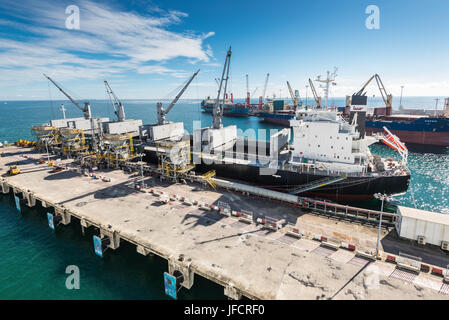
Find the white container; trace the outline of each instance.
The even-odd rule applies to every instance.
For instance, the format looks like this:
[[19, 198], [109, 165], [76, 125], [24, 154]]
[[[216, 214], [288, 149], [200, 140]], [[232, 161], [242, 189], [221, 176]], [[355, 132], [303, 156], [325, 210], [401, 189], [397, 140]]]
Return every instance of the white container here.
[[432, 244], [440, 247], [443, 241], [449, 242], [449, 215], [421, 210], [407, 207], [398, 206], [397, 212], [399, 216], [398, 220], [396, 223], [396, 229], [400, 237], [412, 240], [418, 241], [418, 237], [424, 237], [426, 243]]

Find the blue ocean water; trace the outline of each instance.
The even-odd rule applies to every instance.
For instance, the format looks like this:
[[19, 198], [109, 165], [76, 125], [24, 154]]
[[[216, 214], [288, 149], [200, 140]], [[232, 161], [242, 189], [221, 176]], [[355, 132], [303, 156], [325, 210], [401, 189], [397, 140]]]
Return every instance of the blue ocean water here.
[[[0, 195], [0, 250], [2, 258], [0, 262], [0, 299], [166, 299], [163, 286], [163, 273], [168, 267], [166, 262], [157, 257], [144, 257], [136, 253], [134, 247], [125, 245], [116, 251], [109, 251], [103, 260], [94, 255], [92, 243], [92, 234], [81, 235], [80, 227], [76, 223], [52, 233], [48, 227], [45, 212], [42, 208], [25, 208], [20, 214], [16, 211], [12, 197]], [[449, 214], [449, 150], [443, 150], [436, 154], [427, 152], [410, 152], [409, 161], [412, 178], [410, 190], [404, 195], [398, 198], [401, 204]], [[62, 118], [62, 114], [59, 108], [61, 103], [65, 103], [67, 117], [81, 117], [82, 113], [67, 101], [9, 101], [5, 103], [0, 101], [0, 141], [14, 142], [18, 139], [32, 139], [30, 129], [32, 125], [46, 123], [49, 119]], [[194, 126], [194, 121], [200, 121], [202, 126], [211, 125], [212, 115], [201, 113], [200, 101], [181, 101], [169, 114], [167, 118], [172, 121], [183, 121], [187, 130], [191, 132]], [[222, 288], [214, 283], [196, 276], [192, 290], [181, 290], [180, 299], [202, 299], [224, 298]], [[149, 100], [124, 101], [127, 118], [142, 119], [144, 123], [154, 123], [156, 119], [156, 101]], [[237, 118], [224, 117], [224, 125], [235, 124], [243, 132], [240, 134], [262, 139], [267, 137], [258, 136], [250, 130], [262, 129], [275, 130], [277, 126], [261, 123], [257, 117]], [[77, 265], [80, 270], [80, 290], [66, 290], [65, 282], [68, 275], [65, 271], [68, 265]], [[94, 116], [106, 116], [115, 118], [109, 101], [91, 100], [92, 109]], [[430, 98], [405, 98], [403, 101], [406, 108], [434, 108], [435, 102]], [[396, 156], [393, 151], [382, 145], [374, 145], [372, 151], [383, 156]], [[336, 99], [330, 103], [340, 106], [344, 104], [344, 99]]]

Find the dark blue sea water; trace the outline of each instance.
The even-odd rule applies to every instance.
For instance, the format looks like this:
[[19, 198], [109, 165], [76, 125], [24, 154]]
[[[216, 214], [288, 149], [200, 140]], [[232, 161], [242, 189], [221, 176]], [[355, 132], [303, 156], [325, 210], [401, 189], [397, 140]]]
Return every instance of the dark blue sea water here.
[[[163, 284], [163, 272], [168, 270], [167, 262], [157, 257], [143, 257], [135, 252], [135, 247], [123, 245], [118, 251], [109, 251], [103, 260], [99, 258], [93, 252], [91, 234], [81, 235], [80, 226], [75, 223], [54, 233], [48, 228], [45, 212], [42, 208], [27, 208], [20, 214], [16, 211], [12, 197], [0, 195], [0, 299], [165, 299]], [[427, 152], [411, 152], [409, 162], [412, 173], [412, 183], [408, 193], [399, 198], [401, 204], [449, 214], [449, 151], [445, 150], [437, 154]], [[12, 142], [18, 139], [32, 139], [30, 129], [33, 124], [42, 124], [53, 118], [63, 118], [59, 109], [61, 102], [66, 105], [67, 117], [82, 117], [81, 112], [67, 101], [9, 101], [0, 103], [0, 141]], [[182, 101], [167, 115], [170, 121], [184, 121], [186, 129], [191, 132], [194, 125], [192, 121], [201, 121], [202, 126], [211, 125], [211, 116], [200, 112], [200, 101]], [[191, 290], [181, 290], [180, 299], [202, 299], [224, 298], [222, 288], [207, 280], [195, 276], [195, 284]], [[155, 100], [124, 101], [127, 118], [141, 119], [146, 123], [154, 123], [156, 119], [156, 111]], [[276, 129], [276, 126], [260, 123], [257, 117], [246, 118], [224, 118], [224, 125], [235, 124], [248, 136], [257, 137], [250, 129]], [[65, 284], [67, 275], [65, 271], [68, 265], [77, 265], [80, 270], [80, 290], [67, 290]], [[93, 115], [114, 117], [112, 109], [108, 101], [95, 101], [91, 102]], [[431, 98], [408, 98], [403, 100], [406, 107], [431, 108], [435, 105]], [[385, 146], [375, 145], [372, 151], [385, 156], [395, 154]], [[334, 104], [341, 105], [345, 102], [339, 98]]]

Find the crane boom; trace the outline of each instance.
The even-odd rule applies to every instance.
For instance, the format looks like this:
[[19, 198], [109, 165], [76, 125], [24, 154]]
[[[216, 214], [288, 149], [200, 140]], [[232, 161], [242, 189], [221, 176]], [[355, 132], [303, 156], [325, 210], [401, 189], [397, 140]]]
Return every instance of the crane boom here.
[[107, 81], [105, 79], [104, 83], [112, 105], [113, 105], [114, 109], [114, 112], [116, 115], [119, 122], [125, 121], [125, 115], [124, 108], [122, 103], [115, 94], [110, 86]]
[[174, 106], [180, 98], [190, 84], [199, 72], [201, 70], [197, 70], [191, 77], [187, 82], [185, 85], [173, 100], [170, 104], [166, 110], [163, 109], [161, 101], [157, 103], [158, 115], [158, 124], [161, 125], [166, 123], [166, 116]]
[[311, 79], [309, 77], [309, 84], [315, 100], [317, 104], [317, 108], [320, 108], [321, 106], [321, 97], [318, 97], [315, 87]]
[[77, 102], [67, 93], [58, 85], [55, 81], [45, 74], [42, 74], [57, 87], [70, 101], [83, 112], [86, 119], [90, 119], [91, 117], [90, 103], [89, 102], [85, 102], [83, 107]]
[[[231, 56], [232, 55], [231, 46], [230, 46], [227, 53], [223, 69], [221, 78], [220, 79], [220, 83], [218, 91], [217, 98], [214, 105], [213, 114], [213, 127], [214, 129], [218, 129], [222, 128], [222, 124], [223, 108], [222, 103], [220, 103], [220, 97], [223, 81], [225, 81], [224, 91], [224, 95], [226, 94], [227, 84], [227, 83], [229, 76], [229, 71]], [[223, 103], [225, 100], [223, 96], [223, 98]], [[226, 74], [226, 79], [225, 76], [225, 72]]]
[[373, 75], [363, 86], [357, 93], [354, 94], [357, 95], [366, 95], [366, 91], [365, 93], [364, 91], [366, 88], [375, 77], [377, 75]]
[[267, 73], [265, 82], [262, 96], [263, 100], [265, 97], [266, 91], [269, 77], [269, 73]]
[[356, 93], [353, 95], [361, 96], [365, 96], [367, 92], [364, 92], [366, 88], [371, 82], [374, 78], [375, 79], [379, 90], [386, 107], [386, 113], [387, 115], [391, 115], [392, 111], [392, 95], [387, 92], [385, 87], [379, 75], [375, 74], [370, 78], [360, 90]]
[[288, 89], [289, 91], [294, 104], [294, 108], [296, 112], [296, 110], [298, 105], [298, 100], [296, 96], [295, 96], [288, 80], [287, 83]]

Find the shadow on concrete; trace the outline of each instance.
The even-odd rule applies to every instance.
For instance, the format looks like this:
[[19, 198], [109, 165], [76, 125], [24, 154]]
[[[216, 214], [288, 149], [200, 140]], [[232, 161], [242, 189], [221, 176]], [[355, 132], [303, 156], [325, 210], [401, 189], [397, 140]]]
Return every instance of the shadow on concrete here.
[[[132, 194], [140, 192], [128, 186], [130, 181], [126, 181], [124, 182], [112, 185], [108, 185], [107, 187], [80, 195], [66, 200], [59, 203], [62, 204], [83, 199], [89, 196], [93, 195], [95, 199], [101, 200], [102, 199], [107, 199], [125, 197]], [[110, 184], [110, 182], [103, 182], [106, 184]]]
[[[210, 211], [196, 210], [193, 212], [189, 213], [185, 215], [181, 222], [182, 224], [186, 225], [193, 224], [187, 229], [191, 229], [197, 226], [208, 226], [213, 225], [218, 222], [219, 222], [225, 218], [225, 216], [221, 215], [218, 213]], [[196, 221], [194, 222], [188, 222], [189, 219], [196, 219]]]
[[166, 205], [166, 204], [159, 201], [154, 201], [156, 202], [152, 202], [151, 205], [151, 206], [158, 207], [165, 205]]
[[[19, 152], [5, 152], [1, 153], [3, 157], [15, 156], [19, 156], [23, 154], [38, 154], [32, 149], [28, 150], [26, 150]], [[1, 152], [1, 148], [0, 150]]]
[[247, 213], [252, 215], [254, 221], [258, 218], [266, 219], [272, 221], [278, 221], [284, 218], [287, 224], [296, 224], [298, 218], [303, 215], [308, 213], [303, 211], [299, 208], [292, 207], [287, 205], [272, 201], [264, 200], [263, 208], [260, 204], [261, 199], [244, 196], [236, 193], [219, 190], [224, 194], [212, 204], [219, 206], [224, 204], [229, 206], [231, 210]]
[[75, 177], [79, 177], [79, 174], [75, 172], [71, 171], [65, 170], [58, 172], [54, 173], [50, 171], [49, 170], [50, 175], [45, 177], [44, 176], [44, 180], [52, 181], [55, 180], [59, 180], [70, 179]]
[[197, 242], [197, 244], [204, 244], [206, 243], [219, 241], [228, 239], [242, 236], [243, 235], [253, 234], [256, 233], [260, 232], [260, 230], [252, 230], [254, 231], [241, 232], [237, 232], [236, 234], [219, 238], [216, 238], [208, 240]]
[[17, 165], [17, 166], [29, 164], [35, 163], [35, 160], [31, 159], [25, 159], [26, 158], [17, 161], [13, 161], [6, 163], [5, 162], [5, 166]]
[[381, 241], [382, 247], [384, 251], [395, 255], [402, 253], [421, 258], [423, 263], [425, 263], [445, 268], [449, 265], [449, 253], [442, 250], [438, 247], [433, 245], [419, 245], [416, 241], [403, 239], [399, 237], [395, 229], [392, 229]]

